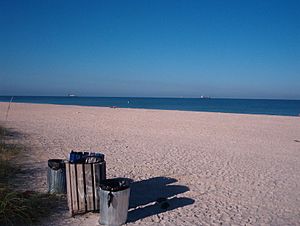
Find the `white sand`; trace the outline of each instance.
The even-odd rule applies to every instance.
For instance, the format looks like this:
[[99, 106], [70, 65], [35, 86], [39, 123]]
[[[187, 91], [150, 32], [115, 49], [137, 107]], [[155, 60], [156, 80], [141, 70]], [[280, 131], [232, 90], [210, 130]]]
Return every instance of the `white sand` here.
[[[96, 107], [62, 106], [54, 105], [22, 104], [13, 103], [6, 125], [26, 135], [24, 142], [34, 147], [29, 152], [36, 168], [35, 177], [30, 178], [35, 181], [29, 186], [38, 190], [46, 190], [46, 159], [51, 158], [64, 158], [71, 149], [102, 151], [106, 156], [108, 177], [126, 176], [137, 181], [131, 205], [137, 207], [129, 212], [130, 225], [220, 225], [300, 225], [300, 143], [293, 140], [300, 140], [300, 117], [292, 117], [214, 113], [124, 109], [115, 109]], [[64, 211], [61, 216], [55, 216], [46, 225], [97, 225], [99, 214], [89, 214], [70, 219]], [[153, 204], [161, 195], [170, 197], [170, 209], [163, 211]], [[4, 121], [8, 103], [0, 103], [0, 122]]]

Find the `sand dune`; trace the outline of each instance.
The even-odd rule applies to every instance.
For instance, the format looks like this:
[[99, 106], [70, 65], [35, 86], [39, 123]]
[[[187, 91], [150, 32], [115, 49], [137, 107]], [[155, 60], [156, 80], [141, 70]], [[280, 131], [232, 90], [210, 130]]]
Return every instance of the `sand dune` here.
[[[114, 109], [98, 107], [90, 107], [26, 104], [12, 104], [6, 125], [26, 135], [23, 142], [33, 147], [28, 154], [36, 172], [29, 186], [35, 190], [46, 191], [46, 161], [50, 158], [65, 158], [70, 150], [91, 150], [103, 152], [106, 156], [108, 177], [117, 177], [122, 176], [134, 179], [129, 215], [129, 225], [276, 225], [300, 225], [300, 143], [294, 140], [300, 140], [300, 117], [293, 117], [194, 112], [129, 109]], [[60, 211], [51, 221], [45, 222], [45, 225], [95, 225], [98, 220], [98, 214], [89, 214], [70, 219], [64, 211]], [[167, 210], [163, 210], [154, 203], [160, 196], [168, 197], [170, 206]], [[7, 103], [0, 103], [0, 121], [4, 122]]]

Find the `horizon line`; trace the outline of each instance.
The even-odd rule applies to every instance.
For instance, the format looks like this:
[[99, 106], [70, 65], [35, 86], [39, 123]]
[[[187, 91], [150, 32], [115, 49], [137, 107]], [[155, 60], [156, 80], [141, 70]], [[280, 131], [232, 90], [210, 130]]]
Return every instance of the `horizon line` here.
[[83, 95], [79, 95], [73, 94], [76, 96], [60, 95], [0, 95], [0, 97], [59, 97], [78, 98], [82, 98], [80, 97], [87, 98], [144, 98], [155, 99], [153, 98], [162, 99], [209, 99], [229, 99], [248, 100], [300, 100], [300, 99], [290, 99], [284, 98], [280, 99], [276, 98], [252, 98], [232, 97], [224, 97], [204, 96], [195, 97], [171, 96], [165, 96], [167, 97], [161, 96], [95, 96]]

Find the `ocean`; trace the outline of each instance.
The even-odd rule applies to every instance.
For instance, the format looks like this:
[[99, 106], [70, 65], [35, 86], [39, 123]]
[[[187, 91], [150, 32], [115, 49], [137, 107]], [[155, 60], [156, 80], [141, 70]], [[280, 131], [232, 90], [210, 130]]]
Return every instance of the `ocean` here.
[[[108, 107], [129, 108], [149, 109], [172, 110], [193, 111], [216, 112], [248, 114], [282, 115], [283, 116], [299, 116], [300, 112], [300, 100], [289, 100], [243, 99], [230, 99], [212, 98], [208, 99], [194, 98], [149, 98], [127, 97], [65, 97], [43, 96], [15, 96], [12, 102], [25, 103], [54, 104], [65, 105], [94, 106]], [[0, 96], [0, 102], [9, 102], [11, 98], [10, 96]]]

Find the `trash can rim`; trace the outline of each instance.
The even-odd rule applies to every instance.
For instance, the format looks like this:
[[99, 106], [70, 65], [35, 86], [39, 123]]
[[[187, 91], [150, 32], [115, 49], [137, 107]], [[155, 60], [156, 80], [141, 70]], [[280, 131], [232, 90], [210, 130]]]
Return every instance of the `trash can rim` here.
[[48, 162], [48, 167], [49, 167], [54, 170], [56, 170], [61, 169], [66, 167], [65, 164], [65, 160], [63, 159], [49, 159]]
[[[99, 185], [99, 189], [106, 191], [115, 192], [122, 191], [128, 189], [130, 186], [131, 179], [127, 178], [112, 178], [110, 179], [106, 179], [101, 181]], [[121, 185], [120, 183], [121, 181]], [[110, 183], [112, 184], [109, 184]]]

